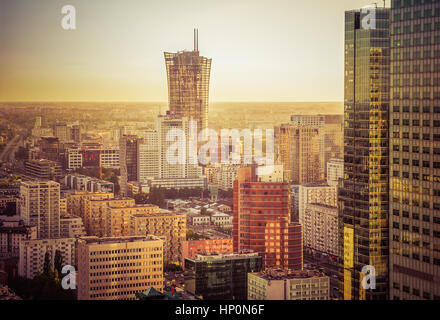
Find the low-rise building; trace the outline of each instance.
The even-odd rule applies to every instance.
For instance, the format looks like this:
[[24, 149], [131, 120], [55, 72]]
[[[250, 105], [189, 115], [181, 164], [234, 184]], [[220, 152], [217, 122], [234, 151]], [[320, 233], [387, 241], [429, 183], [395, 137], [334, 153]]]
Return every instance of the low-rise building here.
[[59, 162], [42, 159], [38, 160], [34, 160], [25, 162], [25, 169], [26, 175], [39, 179], [44, 180], [56, 180], [62, 176], [62, 167]]
[[38, 272], [42, 272], [43, 270], [46, 252], [48, 252], [53, 266], [56, 251], [60, 252], [62, 256], [63, 265], [70, 265], [74, 266], [76, 264], [75, 255], [75, 238], [57, 238], [55, 239], [46, 239], [24, 240], [20, 242], [19, 251], [19, 263], [18, 272], [21, 277], [32, 279]]
[[25, 225], [24, 221], [18, 216], [6, 217], [8, 216], [0, 216], [0, 258], [11, 258], [19, 256], [19, 246], [21, 241], [28, 240], [37, 239], [37, 226], [29, 226]]
[[61, 215], [60, 220], [60, 236], [63, 238], [75, 238], [79, 237], [87, 235], [86, 234], [86, 233], [82, 219], [80, 217], [71, 215], [63, 214], [65, 215]]
[[293, 271], [289, 270], [271, 269], [267, 269], [263, 272], [253, 273], [248, 273], [248, 300], [329, 300], [330, 284], [329, 277], [322, 273], [317, 271], [297, 270]]

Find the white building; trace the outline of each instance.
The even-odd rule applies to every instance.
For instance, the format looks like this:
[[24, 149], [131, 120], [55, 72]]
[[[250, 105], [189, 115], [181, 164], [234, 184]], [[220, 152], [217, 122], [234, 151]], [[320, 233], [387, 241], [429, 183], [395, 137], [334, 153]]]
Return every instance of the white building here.
[[115, 148], [104, 148], [101, 152], [101, 166], [105, 168], [119, 169], [120, 167], [119, 152], [119, 148], [113, 147]]
[[211, 215], [211, 220], [213, 224], [217, 226], [221, 226], [225, 227], [228, 226], [232, 226], [233, 220], [233, 216], [229, 215], [225, 213], [219, 212], [215, 212], [215, 213]]
[[327, 164], [327, 182], [329, 186], [338, 186], [339, 179], [343, 179], [344, 175], [344, 160], [342, 159], [330, 159], [328, 163]]
[[303, 242], [304, 246], [321, 252], [335, 256], [338, 256], [338, 209], [337, 207], [319, 204], [307, 204], [303, 220]]
[[[197, 150], [197, 141], [195, 145], [191, 145], [189, 122], [186, 117], [180, 117], [172, 115], [162, 115], [157, 117], [156, 122], [156, 129], [158, 137], [159, 164], [159, 178], [164, 179], [199, 178], [202, 176], [202, 168], [198, 165]], [[174, 150], [177, 145], [179, 151], [183, 151], [174, 159], [170, 159], [170, 150]], [[176, 129], [185, 134], [182, 140], [172, 133], [177, 133]], [[177, 163], [172, 163], [175, 159]]]
[[[304, 224], [304, 218], [305, 210], [307, 205], [312, 203], [316, 204], [320, 204], [337, 207], [337, 187], [333, 186], [329, 186], [325, 184], [316, 184], [312, 183], [314, 184], [301, 185], [296, 189], [298, 193], [292, 193], [292, 197], [297, 199], [292, 199], [293, 203], [297, 203], [298, 209], [299, 224]], [[294, 190], [294, 188], [291, 189]]]
[[53, 266], [55, 254], [58, 249], [62, 256], [63, 265], [75, 265], [75, 238], [58, 238], [56, 239], [42, 239], [21, 241], [19, 252], [19, 261], [18, 270], [19, 276], [31, 279], [39, 272], [43, 271], [46, 252], [49, 252], [51, 258], [52, 266]]
[[138, 157], [138, 162], [139, 166], [138, 173], [138, 181], [143, 183], [147, 181], [147, 179], [155, 178], [159, 178], [159, 166], [160, 168], [159, 155], [158, 136], [156, 131], [150, 131], [152, 130], [143, 132], [143, 143], [139, 144]]
[[292, 271], [268, 269], [263, 272], [248, 274], [248, 300], [329, 300], [330, 292], [330, 282], [329, 277], [322, 273], [315, 271]]
[[67, 168], [73, 170], [80, 168], [82, 168], [83, 164], [83, 158], [80, 149], [68, 149], [67, 152]]
[[53, 181], [23, 181], [20, 186], [20, 217], [22, 218], [26, 225], [35, 226], [37, 227], [37, 238], [56, 238], [60, 236], [60, 184]]
[[211, 217], [207, 215], [193, 214], [188, 214], [187, 216], [188, 224], [195, 225], [210, 225], [211, 221]]

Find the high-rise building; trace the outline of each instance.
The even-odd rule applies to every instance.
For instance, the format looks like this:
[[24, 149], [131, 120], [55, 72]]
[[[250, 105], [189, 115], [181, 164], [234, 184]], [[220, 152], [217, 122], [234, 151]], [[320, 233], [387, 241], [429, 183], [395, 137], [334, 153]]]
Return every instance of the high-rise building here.
[[126, 182], [137, 181], [138, 177], [138, 170], [139, 166], [138, 161], [139, 146], [142, 142], [142, 139], [135, 135], [122, 135], [120, 139], [119, 145], [120, 151], [120, 166], [121, 182], [120, 184], [121, 188], [121, 192], [124, 196], [127, 192]]
[[304, 221], [305, 211], [308, 205], [313, 203], [331, 206], [337, 206], [338, 197], [337, 192], [337, 187], [333, 186], [329, 186], [325, 184], [313, 183], [315, 184], [300, 185], [292, 195], [295, 199], [294, 202], [296, 205], [295, 209], [297, 209], [298, 213], [298, 220], [300, 224], [304, 225]]
[[[340, 290], [343, 299], [350, 300], [364, 299], [369, 300], [388, 299], [388, 259], [389, 255], [388, 228], [388, 152], [389, 70], [389, 22], [390, 10], [385, 8], [374, 8], [375, 19], [371, 20], [368, 10], [354, 10], [345, 12], [345, 55], [344, 108], [345, 112], [344, 151], [344, 178], [341, 183], [338, 202], [340, 213], [340, 250], [341, 254], [339, 270]], [[375, 290], [365, 290], [362, 281], [365, 274], [361, 272], [364, 266], [371, 266], [375, 267], [376, 285]], [[370, 26], [374, 20], [375, 26]]]
[[20, 216], [24, 221], [26, 225], [35, 226], [37, 227], [37, 238], [41, 239], [46, 238], [56, 238], [60, 237], [60, 187], [59, 183], [52, 181], [23, 181], [20, 186]]
[[138, 162], [139, 164], [138, 177], [137, 181], [142, 182], [146, 182], [150, 178], [158, 178], [159, 176], [160, 161], [159, 154], [159, 150], [158, 135], [157, 131], [150, 130], [143, 133], [143, 143], [139, 145]]
[[[162, 179], [196, 178], [199, 178], [202, 174], [202, 169], [198, 164], [197, 153], [197, 146], [196, 144], [191, 147], [191, 139], [188, 118], [177, 116], [169, 113], [165, 115], [158, 116], [156, 120], [156, 128], [158, 135], [159, 155], [160, 159], [159, 176]], [[179, 139], [173, 138], [173, 141], [168, 141], [167, 137], [175, 128], [185, 135], [184, 139]], [[179, 150], [178, 158], [170, 160], [170, 155], [175, 155], [169, 150], [173, 150], [172, 148], [177, 142]]]
[[285, 270], [269, 269], [262, 272], [248, 274], [248, 300], [329, 300], [330, 286], [329, 277], [322, 273], [317, 271], [307, 270]]
[[440, 77], [440, 2], [428, 0], [393, 0], [391, 11], [391, 91], [390, 116], [390, 210], [389, 218], [390, 234], [390, 299], [412, 300], [417, 299], [440, 299]]
[[338, 245], [338, 221], [338, 208], [335, 206], [331, 206], [323, 204], [307, 204], [302, 221], [303, 239], [304, 247], [337, 257], [339, 252]]
[[77, 300], [136, 300], [135, 294], [146, 290], [152, 287], [158, 291], [163, 292], [163, 241], [153, 236], [141, 236], [139, 237], [111, 237], [107, 238], [89, 237], [82, 237], [77, 240], [76, 249], [78, 266], [77, 275]]
[[198, 128], [197, 132], [208, 127], [209, 84], [212, 59], [200, 56], [198, 48], [198, 30], [194, 30], [194, 51], [185, 51], [174, 53], [164, 52], [167, 73], [169, 105], [170, 111], [174, 112], [177, 116], [185, 117], [190, 121], [196, 121]]
[[287, 124], [282, 124], [275, 128], [276, 146], [277, 147], [278, 163], [283, 164], [287, 180], [295, 184], [303, 184], [322, 181], [324, 177], [324, 133], [320, 117], [315, 118], [295, 116], [292, 122]]
[[185, 258], [185, 271], [184, 275], [185, 283], [185, 290], [197, 296], [201, 296], [205, 300], [247, 300], [248, 284], [247, 277], [249, 273], [261, 271], [262, 265], [262, 258], [256, 253], [236, 253], [232, 254], [221, 254], [215, 255], [201, 254], [197, 254], [195, 258]]
[[88, 235], [102, 237], [108, 236], [110, 233], [110, 229], [111, 227], [109, 219], [109, 212], [110, 208], [118, 208], [134, 206], [136, 202], [131, 198], [114, 198], [108, 199], [102, 198], [93, 198], [84, 199], [83, 204], [83, 210], [84, 214], [83, 217], [84, 225]]
[[61, 142], [69, 140], [69, 136], [70, 136], [67, 124], [64, 122], [57, 122], [53, 127], [53, 133], [54, 137], [57, 137]]
[[252, 250], [257, 252], [262, 256], [263, 268], [274, 267], [288, 269], [302, 269], [302, 233], [300, 224], [291, 222], [290, 189], [288, 183], [282, 180], [283, 173], [280, 173], [281, 181], [275, 181], [267, 182], [265, 177], [258, 175], [256, 166], [239, 168], [238, 177], [234, 182], [233, 199], [233, 239], [234, 253], [243, 250]]

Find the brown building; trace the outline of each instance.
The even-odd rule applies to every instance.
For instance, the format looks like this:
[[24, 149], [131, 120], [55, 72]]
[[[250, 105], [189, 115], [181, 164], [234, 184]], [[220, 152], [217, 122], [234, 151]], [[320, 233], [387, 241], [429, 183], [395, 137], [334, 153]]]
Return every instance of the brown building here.
[[76, 247], [78, 265], [77, 276], [77, 300], [134, 300], [136, 293], [142, 292], [152, 287], [162, 293], [163, 287], [163, 241], [153, 236], [139, 236], [137, 237], [112, 237], [108, 238], [88, 237], [83, 237], [77, 240]]

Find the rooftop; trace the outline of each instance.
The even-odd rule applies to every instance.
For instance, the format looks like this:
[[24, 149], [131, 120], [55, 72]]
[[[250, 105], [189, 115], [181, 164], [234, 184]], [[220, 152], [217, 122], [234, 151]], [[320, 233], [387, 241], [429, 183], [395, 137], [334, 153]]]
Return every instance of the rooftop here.
[[267, 269], [264, 271], [252, 274], [267, 280], [275, 280], [296, 279], [319, 278], [326, 277], [324, 273], [317, 270], [293, 270], [271, 269]]

